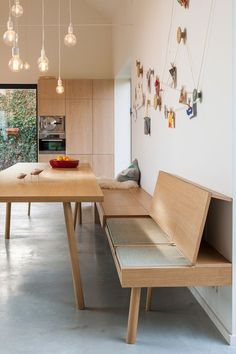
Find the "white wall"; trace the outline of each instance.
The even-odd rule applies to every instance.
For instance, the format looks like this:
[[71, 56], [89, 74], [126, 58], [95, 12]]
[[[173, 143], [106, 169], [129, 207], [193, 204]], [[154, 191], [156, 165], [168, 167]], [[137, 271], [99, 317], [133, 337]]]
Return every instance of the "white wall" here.
[[[206, 57], [203, 64], [204, 69], [199, 88], [203, 91], [203, 103], [198, 105], [198, 116], [190, 121], [183, 110], [176, 112], [176, 129], [168, 129], [166, 121], [162, 112], [151, 110], [152, 126], [152, 136], [145, 136], [143, 130], [144, 109], [139, 110], [137, 121], [133, 120], [132, 138], [133, 142], [133, 156], [138, 158], [142, 173], [142, 186], [152, 194], [159, 170], [165, 170], [179, 175], [232, 197], [233, 188], [232, 167], [232, 0], [223, 1], [215, 0], [212, 19], [210, 23], [210, 33], [207, 43]], [[197, 83], [193, 84], [192, 71], [194, 78], [194, 82], [198, 82], [210, 9], [211, 0], [190, 0], [190, 9], [186, 10], [174, 0], [134, 0], [132, 9], [133, 21], [132, 39], [125, 39], [120, 29], [120, 36], [116, 32], [113, 56], [121, 62], [125, 60], [129, 48], [131, 52], [133, 64], [133, 91], [137, 81], [135, 66], [135, 59], [140, 59], [145, 69], [153, 67], [164, 83], [168, 82], [168, 71], [177, 51], [176, 32], [178, 26], [187, 27], [187, 46], [180, 44], [176, 61], [178, 69], [178, 90], [184, 84], [191, 93]], [[222, 325], [221, 329], [228, 339], [232, 330], [232, 287], [224, 287], [216, 290], [212, 288], [202, 288], [198, 289], [200, 296], [218, 321]], [[227, 233], [216, 235], [212, 242], [226, 257], [231, 256], [232, 242], [231, 227]], [[165, 87], [163, 103], [178, 110], [181, 106], [178, 102], [179, 92]], [[169, 30], [171, 18], [172, 7], [173, 5], [173, 25], [170, 34], [170, 44], [167, 48]], [[229, 209], [222, 218], [221, 223], [226, 225], [231, 215]], [[120, 12], [124, 13], [130, 10], [128, 6]], [[144, 75], [143, 84], [145, 89], [146, 81]], [[219, 241], [224, 237], [224, 245]], [[166, 56], [167, 65], [164, 71]], [[114, 67], [115, 72], [120, 65]], [[153, 90], [150, 98], [153, 99]]]
[[[62, 77], [70, 79], [79, 78], [113, 78], [112, 63], [112, 28], [107, 19], [100, 13], [88, 5], [85, 1], [81, 0], [72, 1], [73, 9], [72, 18], [78, 43], [75, 47], [71, 48], [66, 47], [63, 42], [64, 36], [67, 30], [69, 18], [68, 11], [68, 0], [61, 0], [61, 63], [62, 67], [61, 72]], [[27, 59], [31, 66], [31, 70], [27, 72], [11, 73], [7, 66], [11, 56], [11, 48], [4, 45], [0, 39], [1, 66], [0, 64], [0, 83], [36, 83], [40, 74], [37, 67], [37, 60], [40, 55], [41, 45], [41, 1], [35, 0], [21, 0], [24, 7], [24, 14], [19, 20], [19, 40], [20, 52], [22, 59]], [[48, 76], [58, 76], [58, 0], [45, 1], [45, 41], [46, 53], [50, 62], [50, 69], [47, 73]], [[6, 29], [6, 24], [8, 17], [8, 1], [0, 1], [0, 26], [1, 38]]]
[[[236, 5], [235, 0], [233, 3], [233, 34], [234, 32], [233, 41], [233, 50], [234, 48], [233, 55], [234, 70], [233, 75], [233, 95], [234, 99], [233, 106], [233, 115], [235, 118], [236, 114], [235, 100], [236, 94], [236, 65], [235, 67], [236, 59]], [[236, 346], [236, 263], [234, 260], [233, 265], [233, 305], [233, 314], [232, 312], [233, 318], [232, 325], [233, 329], [234, 337], [233, 341]], [[236, 124], [234, 119], [233, 130], [233, 164], [234, 168], [233, 173], [234, 178], [233, 179], [233, 191], [234, 201], [236, 197]], [[233, 245], [232, 250], [233, 258], [235, 261], [236, 257], [236, 224], [234, 221], [233, 228]], [[233, 213], [233, 220], [236, 220], [236, 208], [234, 204]]]
[[130, 79], [116, 79], [115, 82], [115, 176], [122, 170], [126, 168], [130, 164], [131, 156], [131, 127], [130, 116], [131, 94], [131, 84]]

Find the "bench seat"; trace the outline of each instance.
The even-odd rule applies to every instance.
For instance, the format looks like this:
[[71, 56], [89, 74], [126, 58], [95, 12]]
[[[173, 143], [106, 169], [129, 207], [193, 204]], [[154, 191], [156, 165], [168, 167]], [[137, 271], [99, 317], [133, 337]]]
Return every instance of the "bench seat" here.
[[96, 203], [95, 214], [95, 218], [96, 222], [100, 221], [102, 227], [104, 227], [106, 222], [107, 218], [134, 217], [149, 217], [149, 209], [151, 205], [152, 197], [146, 192], [141, 188], [133, 188], [128, 190], [113, 190], [103, 189], [104, 198], [104, 202]]
[[[152, 287], [222, 286], [232, 284], [232, 264], [208, 244], [203, 236], [204, 230], [207, 235], [206, 225], [210, 203], [212, 199], [216, 198], [225, 202], [231, 202], [231, 200], [219, 194], [170, 174], [160, 171], [153, 197], [148, 196], [140, 189], [125, 191], [104, 191], [104, 203], [99, 203], [102, 221], [105, 229], [120, 282], [122, 288], [131, 288], [127, 335], [126, 341], [131, 344], [135, 343], [137, 328], [141, 289], [148, 287], [146, 309], [150, 310]], [[141, 215], [142, 209], [145, 215]]]

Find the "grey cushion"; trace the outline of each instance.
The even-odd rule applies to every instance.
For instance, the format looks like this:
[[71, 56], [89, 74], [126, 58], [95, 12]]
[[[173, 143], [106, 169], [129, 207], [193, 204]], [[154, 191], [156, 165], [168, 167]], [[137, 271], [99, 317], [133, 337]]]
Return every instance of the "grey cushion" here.
[[135, 159], [129, 167], [118, 174], [117, 179], [117, 181], [122, 182], [124, 182], [130, 180], [136, 181], [139, 185], [140, 179], [140, 172], [137, 159]]

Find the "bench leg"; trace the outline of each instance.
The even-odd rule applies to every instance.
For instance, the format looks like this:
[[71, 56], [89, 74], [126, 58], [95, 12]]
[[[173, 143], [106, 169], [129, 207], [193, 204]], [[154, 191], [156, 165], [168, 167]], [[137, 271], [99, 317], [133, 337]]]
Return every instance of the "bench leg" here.
[[129, 344], [134, 344], [136, 341], [136, 337], [138, 322], [139, 310], [140, 302], [141, 288], [132, 288], [131, 291], [130, 302], [129, 313], [128, 322], [127, 335], [126, 342]]
[[28, 217], [30, 217], [31, 213], [31, 202], [29, 202], [28, 205]]
[[97, 206], [95, 201], [94, 206], [94, 218], [95, 224], [100, 224], [100, 220], [98, 211]]
[[8, 202], [6, 204], [6, 208], [5, 225], [5, 239], [10, 239], [10, 231], [11, 215], [11, 204], [12, 203]]
[[77, 219], [78, 217], [79, 219], [79, 223], [82, 224], [82, 209], [81, 202], [77, 202], [75, 203], [74, 216], [74, 229], [76, 229]]
[[153, 289], [149, 287], [150, 288], [147, 288], [146, 304], [146, 308], [145, 306], [146, 311], [151, 311], [152, 295], [152, 291]]

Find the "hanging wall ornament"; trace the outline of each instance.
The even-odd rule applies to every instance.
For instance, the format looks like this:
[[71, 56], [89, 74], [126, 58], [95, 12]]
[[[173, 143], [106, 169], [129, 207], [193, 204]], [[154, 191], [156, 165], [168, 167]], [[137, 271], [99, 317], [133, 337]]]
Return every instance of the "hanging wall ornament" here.
[[189, 0], [177, 0], [179, 4], [185, 8], [188, 8], [189, 6]]
[[161, 88], [160, 85], [160, 81], [158, 77], [157, 76], [154, 84], [155, 88], [154, 103], [154, 109], [157, 110], [158, 106], [160, 111], [162, 107]]
[[180, 92], [179, 103], [183, 104], [187, 104], [187, 92], [184, 87], [183, 85]]
[[136, 60], [136, 64], [137, 74], [138, 77], [143, 76], [143, 66], [142, 66], [140, 61], [138, 60]]
[[146, 106], [146, 110], [144, 120], [144, 134], [147, 135], [151, 135], [151, 119], [149, 115], [149, 109], [151, 102], [150, 100], [147, 100]]
[[164, 115], [165, 119], [168, 119], [168, 114], [169, 112], [166, 105], [164, 107]]
[[202, 96], [202, 91], [198, 91], [197, 89], [194, 89], [193, 94], [193, 102], [195, 102], [200, 101], [198, 102], [202, 103], [203, 95]]
[[186, 44], [187, 38], [187, 30], [185, 29], [182, 31], [181, 27], [178, 27], [177, 32], [177, 43], [180, 44], [182, 40], [184, 44]]
[[171, 108], [170, 111], [168, 113], [168, 128], [175, 128], [175, 114], [173, 110]]
[[172, 87], [176, 88], [177, 86], [177, 68], [172, 62], [171, 64], [171, 69], [169, 71], [170, 74], [172, 79]]
[[148, 91], [151, 95], [151, 79], [153, 75], [154, 77], [154, 69], [151, 69], [151, 68], [147, 71], [146, 75], [147, 81], [147, 85]]

